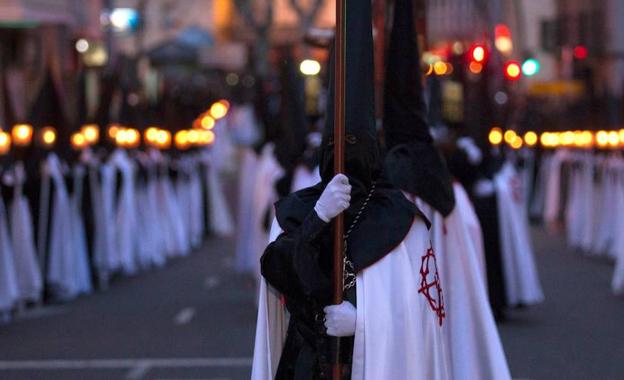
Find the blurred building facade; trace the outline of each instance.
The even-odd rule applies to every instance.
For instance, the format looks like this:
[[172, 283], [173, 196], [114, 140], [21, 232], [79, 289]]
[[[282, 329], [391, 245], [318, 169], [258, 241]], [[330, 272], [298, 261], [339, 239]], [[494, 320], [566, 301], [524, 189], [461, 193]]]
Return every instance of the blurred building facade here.
[[77, 118], [70, 105], [76, 101], [75, 94], [72, 90], [77, 78], [76, 73], [80, 67], [74, 47], [75, 41], [81, 38], [102, 39], [100, 23], [101, 1], [61, 0], [5, 0], [0, 3], [0, 106], [0, 124], [6, 127], [12, 123], [27, 121], [34, 102], [47, 82], [52, 81], [57, 96], [61, 97], [59, 112], [63, 114], [61, 118], [69, 121]]

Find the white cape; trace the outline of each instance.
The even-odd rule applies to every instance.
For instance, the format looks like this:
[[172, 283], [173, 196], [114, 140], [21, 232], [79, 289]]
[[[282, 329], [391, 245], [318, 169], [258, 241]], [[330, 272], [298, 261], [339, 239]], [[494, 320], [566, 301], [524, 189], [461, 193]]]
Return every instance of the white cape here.
[[[402, 243], [377, 263], [359, 273], [357, 277], [357, 317], [352, 369], [352, 379], [370, 379], [433, 380], [450, 378], [442, 333], [436, 313], [431, 309], [427, 300], [419, 291], [421, 284], [421, 262], [429, 247], [429, 234], [423, 222], [417, 219]], [[252, 380], [268, 380], [274, 378], [286, 332], [286, 322], [285, 311], [276, 292], [261, 279], [258, 315], [252, 374]], [[280, 230], [274, 221], [270, 238], [276, 238]]]
[[11, 237], [9, 232], [7, 215], [3, 199], [0, 196], [0, 314], [11, 310], [18, 298], [18, 288]]
[[416, 199], [417, 206], [432, 220], [432, 242], [437, 258], [441, 281], [444, 286], [444, 294], [447, 316], [443, 327], [446, 347], [451, 368], [451, 378], [456, 380], [485, 379], [505, 380], [511, 377], [497, 328], [489, 303], [484, 262], [484, 253], [481, 228], [473, 208], [463, 187], [458, 184], [454, 184], [456, 207], [449, 216], [445, 218], [421, 200]]
[[25, 174], [22, 162], [17, 162], [15, 168], [15, 180], [14, 197], [10, 207], [10, 226], [11, 238], [13, 243], [14, 261], [16, 273], [19, 297], [19, 301], [27, 301], [38, 302], [41, 298], [43, 287], [42, 275], [36, 255], [36, 250], [34, 240], [32, 217], [27, 198], [23, 194], [23, 184], [25, 180]]
[[502, 257], [507, 299], [508, 305], [516, 305], [520, 304], [529, 305], [538, 303], [543, 301], [544, 297], [536, 266], [529, 232], [527, 212], [521, 189], [518, 185], [519, 179], [511, 163], [506, 163], [501, 171], [497, 174], [494, 182], [496, 187], [499, 219], [499, 225]]
[[77, 197], [81, 195], [82, 190], [78, 188], [78, 181], [82, 181], [82, 177], [74, 178], [75, 197], [70, 197], [63, 174], [62, 164], [55, 154], [50, 154], [46, 161], [44, 176], [50, 176], [54, 196], [50, 199], [52, 208], [50, 223], [49, 245], [46, 250], [46, 242], [42, 242], [44, 249], [48, 254], [47, 282], [51, 285], [54, 296], [61, 300], [66, 301], [75, 297], [82, 293], [87, 293], [91, 291], [91, 279], [86, 248], [86, 242], [82, 220], [79, 214], [79, 201]]
[[313, 170], [309, 170], [306, 165], [298, 165], [294, 172], [291, 188], [291, 192], [295, 192], [302, 189], [313, 186], [321, 182], [321, 178], [319, 172], [319, 166], [315, 167]]
[[[208, 201], [208, 213], [209, 227], [217, 236], [228, 237], [234, 233], [234, 224], [231, 212], [228, 205], [220, 178], [215, 158], [211, 155], [205, 159], [206, 189], [206, 194]], [[241, 197], [246, 196], [239, 193]]]

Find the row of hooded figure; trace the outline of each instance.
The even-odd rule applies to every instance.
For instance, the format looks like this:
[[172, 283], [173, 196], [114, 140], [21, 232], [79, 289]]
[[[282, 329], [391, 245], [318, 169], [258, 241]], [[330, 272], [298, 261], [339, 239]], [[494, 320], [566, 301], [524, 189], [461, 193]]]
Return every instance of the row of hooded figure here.
[[188, 255], [202, 244], [207, 233], [229, 235], [234, 228], [220, 180], [218, 161], [210, 151], [187, 152], [171, 158], [157, 150], [143, 151], [127, 151], [119, 148], [110, 153], [97, 153], [87, 148], [73, 164], [51, 152], [43, 159], [34, 175], [27, 177], [24, 162], [17, 162], [4, 172], [2, 185], [9, 207], [0, 198], [0, 310], [5, 320], [10, 319], [11, 311], [44, 301], [61, 302], [107, 287], [112, 277], [118, 275], [132, 275], [165, 265], [169, 259]]
[[564, 230], [568, 245], [590, 256], [607, 258], [615, 261], [616, 266], [612, 280], [612, 291], [617, 294], [624, 294], [624, 236], [621, 232], [624, 226], [621, 216], [624, 211], [624, 159], [619, 151], [597, 153], [583, 150], [559, 149], [544, 154], [541, 159], [535, 189], [535, 196], [531, 212], [536, 217], [541, 217], [551, 229]]

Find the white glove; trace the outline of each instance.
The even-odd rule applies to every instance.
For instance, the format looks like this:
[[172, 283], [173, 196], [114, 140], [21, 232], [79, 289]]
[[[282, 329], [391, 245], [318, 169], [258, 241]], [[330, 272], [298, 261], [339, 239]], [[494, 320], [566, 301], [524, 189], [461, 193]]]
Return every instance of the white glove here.
[[345, 210], [349, 208], [351, 197], [351, 187], [349, 184], [348, 178], [342, 174], [338, 174], [330, 181], [321, 195], [314, 208], [320, 219], [327, 223], [328, 222]]
[[469, 162], [474, 165], [478, 165], [482, 160], [483, 156], [481, 150], [477, 146], [472, 138], [468, 137], [463, 137], [458, 139], [456, 143], [458, 147], [466, 152]]
[[495, 192], [496, 190], [493, 181], [486, 179], [481, 179], [476, 182], [473, 189], [474, 193], [479, 197], [485, 197], [492, 196]]
[[338, 337], [346, 337], [355, 335], [356, 325], [356, 309], [349, 301], [343, 301], [341, 304], [328, 306], [323, 309], [326, 315], [325, 321], [325, 325], [328, 335]]

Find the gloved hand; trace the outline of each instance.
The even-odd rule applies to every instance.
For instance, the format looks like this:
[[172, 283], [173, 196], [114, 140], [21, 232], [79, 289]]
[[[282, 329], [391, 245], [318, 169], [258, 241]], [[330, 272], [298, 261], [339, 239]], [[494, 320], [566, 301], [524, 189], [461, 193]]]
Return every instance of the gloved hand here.
[[481, 150], [477, 146], [472, 138], [468, 137], [463, 137], [458, 139], [456, 143], [458, 147], [466, 152], [469, 162], [474, 165], [478, 165], [482, 160], [483, 156]]
[[476, 196], [481, 197], [487, 197], [491, 196], [495, 193], [496, 189], [494, 184], [492, 180], [486, 179], [479, 179], [475, 184], [473, 188], [473, 190]]
[[349, 301], [343, 301], [341, 304], [328, 306], [323, 309], [326, 315], [325, 321], [325, 325], [328, 335], [338, 337], [346, 337], [355, 335], [356, 325], [356, 317], [357, 319], [356, 309]]
[[318, 200], [314, 208], [320, 219], [327, 223], [350, 206], [351, 194], [351, 186], [346, 176], [342, 174], [338, 174], [330, 181]]

